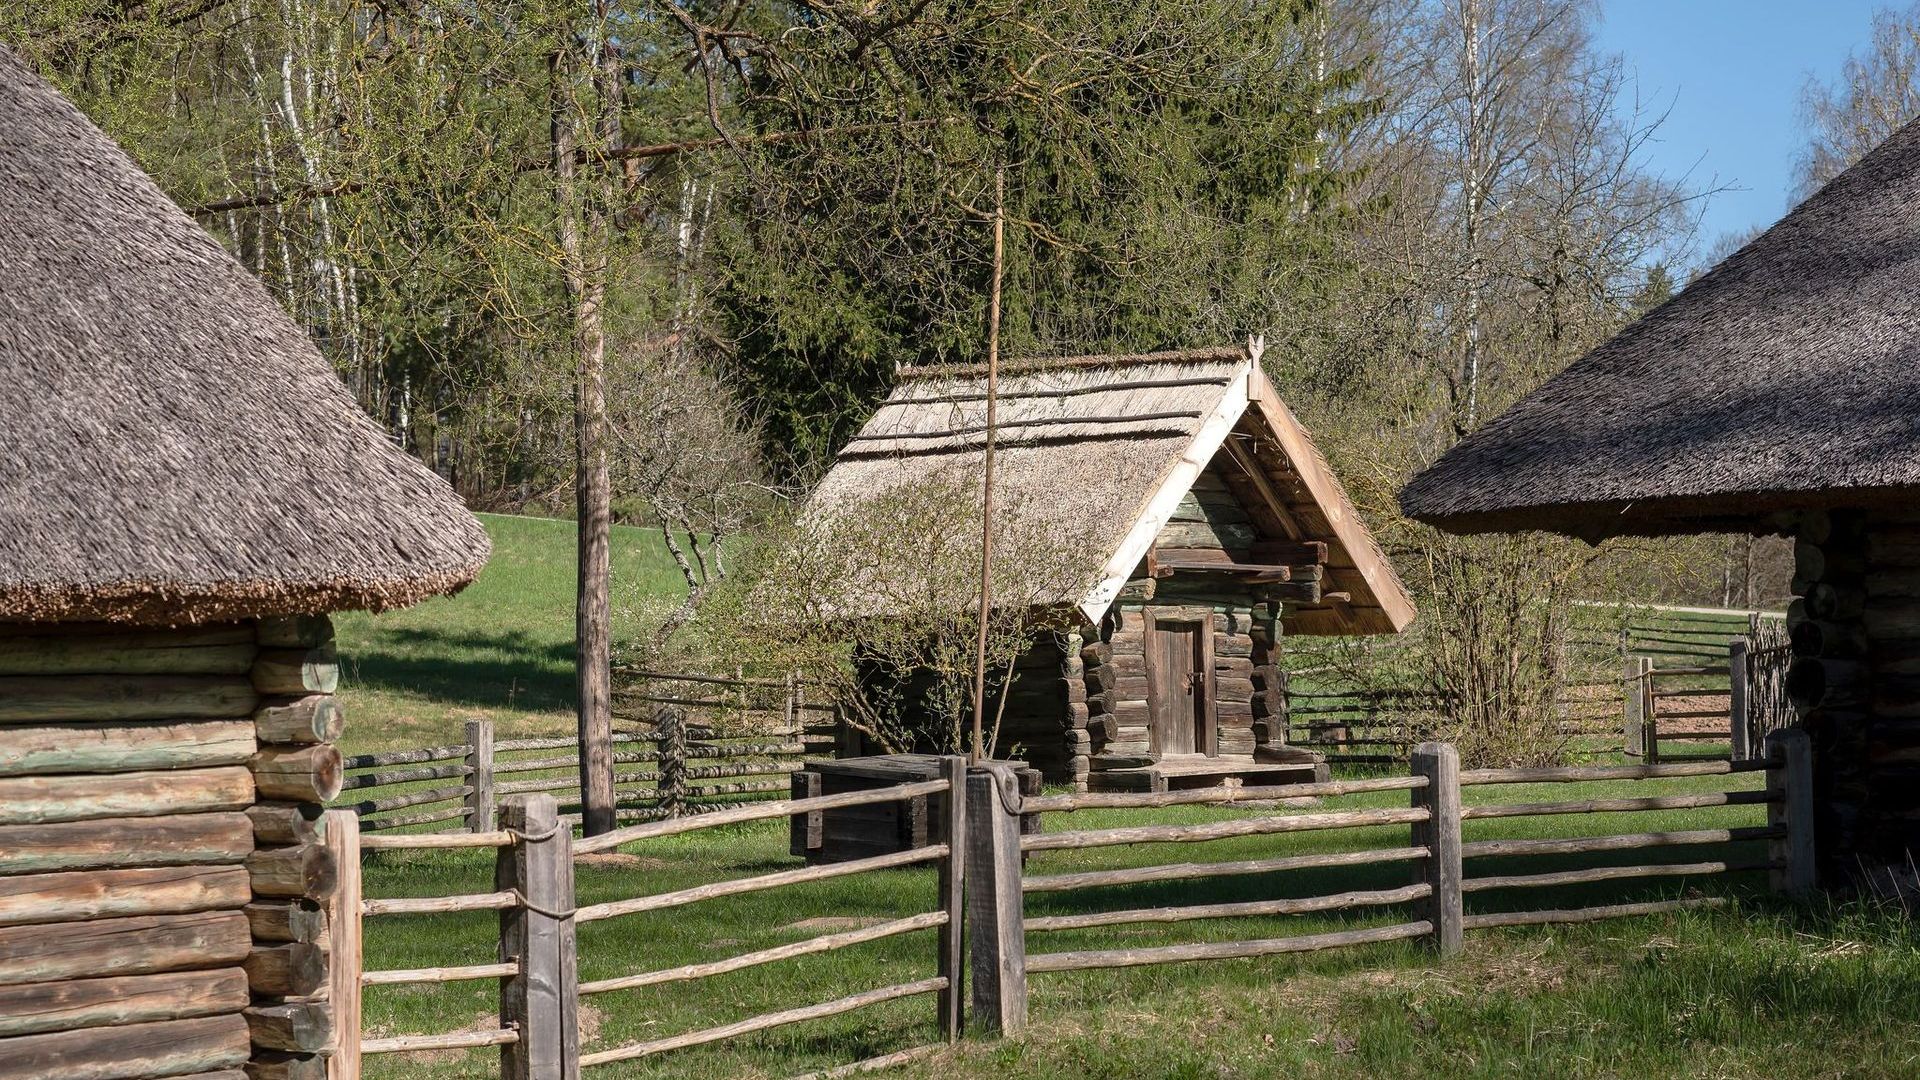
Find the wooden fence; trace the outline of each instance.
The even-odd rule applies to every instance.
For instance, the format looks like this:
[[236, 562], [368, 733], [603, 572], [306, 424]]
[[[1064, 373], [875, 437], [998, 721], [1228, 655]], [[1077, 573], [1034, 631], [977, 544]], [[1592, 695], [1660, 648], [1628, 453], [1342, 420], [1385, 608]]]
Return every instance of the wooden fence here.
[[1731, 712], [1733, 719], [1731, 735], [1731, 757], [1742, 761], [1760, 754], [1767, 735], [1795, 724], [1797, 716], [1787, 691], [1786, 675], [1795, 656], [1783, 621], [1757, 623], [1751, 636], [1733, 641], [1729, 650]]
[[1430, 737], [1441, 716], [1437, 694], [1408, 689], [1369, 689], [1346, 691], [1331, 689], [1310, 691], [1289, 691], [1287, 698], [1287, 743], [1324, 753], [1331, 765], [1388, 765], [1406, 762], [1412, 746]]
[[[338, 1035], [330, 1080], [357, 1080], [362, 1056], [411, 1051], [499, 1046], [505, 1080], [570, 1080], [595, 1067], [643, 1059], [920, 996], [934, 997], [938, 1031], [950, 1042], [963, 1031], [963, 982], [971, 978], [972, 1023], [989, 1032], [1015, 1032], [1026, 1026], [1029, 978], [1053, 973], [1307, 952], [1398, 940], [1423, 941], [1443, 955], [1458, 949], [1466, 932], [1494, 927], [1592, 921], [1716, 904], [1720, 898], [1700, 895], [1566, 908], [1467, 903], [1468, 896], [1524, 897], [1528, 890], [1766, 870], [1773, 888], [1801, 895], [1813, 887], [1811, 771], [1805, 734], [1791, 730], [1770, 734], [1764, 760], [1462, 771], [1452, 746], [1430, 742], [1414, 748], [1410, 774], [1264, 789], [1234, 786], [1160, 793], [1100, 793], [1023, 796], [1010, 768], [944, 759], [941, 778], [883, 789], [779, 801], [629, 826], [586, 840], [574, 839], [550, 793], [521, 793], [504, 800], [497, 828], [471, 834], [362, 835], [352, 813], [331, 811], [326, 834], [343, 867], [324, 930], [335, 962], [329, 994]], [[939, 868], [928, 907], [879, 922], [728, 957], [581, 981], [578, 926], [892, 868], [928, 864]], [[833, 864], [787, 868], [662, 892], [580, 904], [574, 888], [574, 860], [653, 840], [726, 826], [936, 796], [942, 828], [931, 846]], [[581, 1045], [580, 1001], [595, 994], [666, 984], [694, 984], [714, 976], [921, 931], [934, 932], [926, 975], [706, 1027], [607, 1046]], [[498, 961], [464, 966], [363, 971], [361, 921], [475, 911], [500, 912]], [[361, 995], [366, 987], [499, 980], [499, 1021], [463, 1030], [366, 1038], [361, 1032]], [[1383, 845], [1381, 832], [1359, 833], [1363, 848], [1210, 862], [1188, 861], [1108, 869], [1048, 871], [1046, 853], [1382, 827], [1403, 839]], [[1353, 929], [1148, 946], [1029, 950], [1050, 935], [1132, 925], [1338, 913], [1379, 912], [1383, 922]], [[359, 858], [367, 850], [494, 848], [494, 890], [427, 898], [367, 899], [360, 893]], [[1465, 839], [1464, 823], [1573, 815], [1687, 811], [1763, 805], [1766, 824], [1530, 839]], [[1170, 906], [1108, 908], [1097, 899], [1110, 888], [1255, 876], [1276, 885], [1313, 870], [1355, 874], [1382, 867], [1406, 872], [1401, 880], [1301, 897], [1224, 901], [1202, 897]], [[1764, 789], [1503, 803], [1462, 800], [1467, 788], [1719, 776], [1764, 771]], [[1256, 812], [1214, 821], [1024, 833], [1022, 818], [1085, 811], [1247, 803]], [[1515, 858], [1599, 855], [1708, 848], [1700, 857], [1600, 862], [1547, 872], [1512, 867]], [[1309, 796], [1328, 799], [1401, 791], [1407, 805], [1274, 813], [1265, 800]], [[849, 1066], [895, 1063], [932, 1051], [924, 1045]], [[1028, 895], [1072, 901], [1030, 913]], [[1753, 850], [1751, 857], [1728, 855], [1726, 845]]]
[[[960, 856], [966, 845], [966, 800], [953, 795], [964, 788], [965, 759], [947, 758], [940, 779], [888, 788], [742, 806], [682, 818], [637, 824], [584, 840], [574, 839], [550, 793], [522, 793], [503, 801], [498, 829], [464, 834], [360, 836], [357, 817], [333, 810], [328, 839], [355, 868], [363, 851], [484, 847], [497, 849], [495, 891], [433, 898], [368, 899], [361, 895], [358, 874], [346, 875], [333, 901], [334, 1007], [341, 1036], [329, 1080], [358, 1080], [362, 1056], [411, 1051], [500, 1046], [505, 1080], [570, 1080], [584, 1069], [650, 1057], [922, 995], [933, 996], [939, 1029], [948, 1041], [960, 1036], [963, 900]], [[583, 982], [578, 977], [578, 926], [712, 900], [900, 867], [937, 864], [938, 882], [929, 908], [880, 923], [725, 958]], [[575, 906], [574, 860], [640, 842], [749, 822], [929, 797], [936, 795], [942, 808], [938, 842], [926, 847], [846, 862], [786, 869], [670, 891]], [[705, 1028], [602, 1048], [581, 1045], [578, 1002], [595, 994], [672, 983], [691, 983], [735, 971], [920, 931], [934, 931], [928, 976]], [[362, 971], [359, 920], [487, 910], [502, 912], [498, 962], [455, 967]], [[500, 979], [500, 1022], [461, 1031], [364, 1038], [359, 1029], [363, 988]], [[897, 1062], [932, 1049], [930, 1045], [862, 1064]]]
[[[1430, 742], [1414, 748], [1411, 775], [1261, 790], [1233, 786], [1166, 793], [1099, 793], [1019, 799], [1006, 774], [977, 769], [969, 778], [970, 849], [967, 881], [974, 1022], [990, 1029], [1015, 1032], [1026, 1024], [1027, 979], [1033, 974], [1295, 953], [1398, 940], [1425, 940], [1443, 955], [1459, 948], [1464, 931], [1503, 926], [1590, 921], [1715, 904], [1720, 898], [1696, 897], [1562, 909], [1464, 910], [1468, 894], [1660, 877], [1686, 878], [1765, 868], [1775, 888], [1801, 894], [1813, 888], [1810, 758], [1804, 733], [1786, 730], [1770, 736], [1765, 760], [1462, 771], [1452, 746]], [[1306, 897], [1028, 916], [1025, 896], [1240, 875], [1373, 867], [1409, 863], [1408, 884]], [[1034, 853], [1128, 845], [1201, 842], [1231, 837], [1406, 825], [1410, 842], [1390, 848], [1211, 863], [1187, 862], [1091, 872], [1025, 873], [1021, 861]], [[1117, 925], [1334, 912], [1367, 908], [1396, 909], [1384, 925], [1322, 933], [1142, 947], [1029, 952], [1030, 935]], [[1017, 835], [1017, 816], [1094, 809], [1235, 803], [1308, 794], [1328, 798], [1391, 790], [1407, 790], [1410, 806], [1235, 818], [1222, 821]], [[1462, 840], [1464, 821], [1580, 814], [1694, 810], [1739, 805], [1766, 805], [1767, 825], [1548, 839]], [[1766, 790], [1569, 800], [1559, 802], [1463, 805], [1461, 791], [1470, 786], [1644, 780], [1762, 771], [1768, 774]], [[1499, 872], [1497, 862], [1517, 856], [1574, 855], [1765, 841], [1759, 858], [1594, 866], [1548, 873]]]
[[636, 723], [649, 723], [662, 706], [685, 710], [693, 726], [729, 730], [783, 730], [832, 737], [838, 734], [838, 710], [819, 688], [791, 673], [780, 679], [748, 677], [737, 671], [730, 675], [666, 672], [621, 665], [613, 666], [613, 716]]
[[1784, 675], [1791, 658], [1784, 621], [1778, 613], [1664, 608], [1654, 610], [1658, 619], [1629, 622], [1621, 639], [1625, 667], [1622, 698], [1625, 704], [1624, 753], [1653, 762], [1674, 758], [1665, 743], [1682, 743], [1682, 752], [1710, 743], [1714, 754], [1726, 745], [1735, 759], [1746, 760], [1759, 751], [1766, 733], [1792, 724], [1794, 716], [1785, 695]]
[[[832, 707], [806, 703], [804, 687], [797, 682], [625, 670], [617, 696], [614, 766], [617, 821], [646, 821], [721, 810], [785, 793], [807, 757], [831, 756], [835, 729]], [[355, 812], [363, 832], [409, 829], [479, 832], [492, 831], [498, 799], [514, 794], [551, 793], [565, 805], [578, 805], [580, 757], [575, 735], [497, 740], [490, 720], [467, 720], [462, 743], [364, 754], [346, 758], [343, 796], [332, 805]], [[578, 822], [578, 813], [562, 813], [563, 820]]]
[[[1719, 756], [1728, 745], [1737, 759], [1757, 753], [1766, 733], [1794, 722], [1784, 689], [1784, 674], [1791, 657], [1783, 619], [1777, 613], [1691, 608], [1649, 607], [1621, 627], [1616, 637], [1590, 628], [1574, 636], [1566, 666], [1577, 675], [1562, 687], [1556, 709], [1556, 732], [1573, 758], [1623, 754], [1654, 762], [1707, 750]], [[1439, 736], [1447, 715], [1441, 696], [1429, 690], [1372, 686], [1349, 688], [1322, 676], [1307, 688], [1289, 688], [1288, 742], [1325, 753], [1332, 764], [1403, 765], [1415, 744]]]

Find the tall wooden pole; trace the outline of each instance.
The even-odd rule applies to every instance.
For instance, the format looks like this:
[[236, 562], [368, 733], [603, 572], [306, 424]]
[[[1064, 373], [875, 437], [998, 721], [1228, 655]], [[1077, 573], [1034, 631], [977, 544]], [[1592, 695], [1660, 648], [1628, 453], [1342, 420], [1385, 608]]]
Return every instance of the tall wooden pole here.
[[994, 460], [1001, 294], [1004, 259], [1004, 166], [996, 170], [993, 219], [993, 256], [988, 323], [987, 378], [983, 471], [980, 588], [973, 696], [972, 739], [972, 758], [977, 763], [987, 759], [987, 750], [984, 744], [984, 721], [988, 631], [991, 609], [991, 556], [994, 506]]
[[[610, 695], [610, 480], [606, 449], [605, 342], [603, 311], [608, 265], [608, 186], [612, 183], [606, 169], [595, 169], [592, 190], [583, 190], [576, 171], [582, 98], [595, 103], [594, 157], [604, 154], [618, 138], [617, 76], [610, 68], [606, 30], [609, 12], [606, 0], [598, 0], [592, 12], [596, 21], [577, 60], [573, 43], [564, 41], [553, 56], [552, 145], [557, 219], [568, 295], [574, 311], [577, 553], [576, 632], [577, 713], [584, 834], [593, 835], [614, 828]], [[592, 87], [582, 94], [583, 77]]]

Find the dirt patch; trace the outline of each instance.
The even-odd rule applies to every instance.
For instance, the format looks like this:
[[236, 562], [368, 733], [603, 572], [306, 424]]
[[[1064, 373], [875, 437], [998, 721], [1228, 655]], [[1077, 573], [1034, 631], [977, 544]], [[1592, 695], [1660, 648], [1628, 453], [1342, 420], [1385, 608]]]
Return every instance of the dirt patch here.
[[840, 931], [862, 929], [880, 924], [889, 920], [882, 917], [817, 917], [796, 922], [785, 926], [780, 929], [791, 931]]
[[666, 860], [654, 857], [647, 857], [621, 852], [600, 852], [578, 855], [574, 860], [576, 865], [596, 869], [639, 870], [652, 870], [665, 868], [669, 865]]
[[605, 1012], [583, 1000], [578, 1003], [577, 1016], [578, 1037], [581, 1044], [586, 1045], [596, 1040], [601, 1030], [605, 1017]]
[[[1729, 694], [1692, 697], [1656, 699], [1656, 720], [1661, 736], [1676, 736], [1697, 734], [1723, 736], [1728, 735], [1731, 700]], [[1695, 714], [1711, 712], [1710, 716], [1673, 714]]]

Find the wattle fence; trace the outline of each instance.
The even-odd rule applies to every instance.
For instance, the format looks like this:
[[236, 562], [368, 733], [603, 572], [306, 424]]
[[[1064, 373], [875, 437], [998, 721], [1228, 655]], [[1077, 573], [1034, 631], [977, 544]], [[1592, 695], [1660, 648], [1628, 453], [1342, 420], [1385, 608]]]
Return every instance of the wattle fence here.
[[[549, 793], [517, 794], [504, 801], [497, 828], [469, 834], [361, 836], [353, 814], [331, 813], [327, 836], [344, 869], [331, 908], [332, 994], [339, 1033], [331, 1080], [356, 1080], [366, 1055], [498, 1046], [505, 1080], [570, 1080], [598, 1066], [655, 1057], [921, 996], [929, 997], [942, 1040], [959, 1038], [964, 1021], [987, 1032], [1016, 1032], [1027, 1024], [1029, 980], [1054, 973], [1308, 952], [1391, 941], [1424, 942], [1442, 957], [1458, 949], [1465, 933], [1497, 927], [1580, 922], [1714, 905], [1724, 899], [1701, 894], [1545, 909], [1516, 900], [1536, 890], [1765, 870], [1774, 889], [1801, 895], [1814, 887], [1811, 772], [1806, 736], [1792, 730], [1770, 734], [1761, 760], [1463, 771], [1451, 745], [1428, 743], [1414, 747], [1410, 774], [1261, 790], [1234, 785], [1176, 792], [1022, 795], [1011, 769], [946, 759], [939, 779], [880, 789], [766, 803], [625, 827], [584, 841], [573, 838]], [[732, 956], [581, 981], [579, 928], [608, 920], [901, 867], [937, 867], [924, 903], [872, 923]], [[929, 846], [837, 863], [791, 866], [659, 892], [582, 902], [573, 883], [576, 861], [722, 827], [925, 797], [937, 803], [938, 830]], [[582, 1030], [580, 1002], [594, 994], [705, 978], [915, 932], [933, 934], [922, 969], [882, 986], [857, 988], [721, 1024], [599, 1046]], [[459, 967], [361, 970], [362, 920], [500, 911], [499, 961]], [[499, 1021], [457, 1031], [367, 1037], [359, 1028], [364, 987], [499, 980]], [[496, 851], [495, 889], [465, 896], [364, 898], [357, 870], [362, 852], [483, 847]], [[1327, 833], [1339, 849], [1098, 869], [1048, 866], [1053, 853]], [[1110, 927], [1351, 912], [1371, 913], [1368, 925], [1335, 931], [1142, 945], [1102, 934]], [[1524, 802], [1466, 800], [1462, 792], [1504, 785], [1658, 781], [1755, 773], [1765, 775], [1765, 788]], [[1471, 822], [1645, 812], [1716, 814], [1695, 828], [1509, 839]], [[1031, 833], [1021, 828], [1022, 817], [1205, 805], [1249, 811], [1217, 820]], [[1100, 899], [1113, 889], [1168, 883], [1177, 902], [1147, 907], [1114, 907]], [[1277, 800], [1371, 798], [1403, 791], [1407, 803], [1294, 812], [1275, 808]], [[1300, 895], [1227, 901], [1195, 894], [1231, 879]], [[819, 1076], [896, 1063], [930, 1052], [938, 1043], [897, 1050]], [[1764, 824], [1728, 826], [1718, 808], [1764, 807]], [[1313, 894], [1331, 870], [1345, 887]], [[1562, 861], [1547, 871], [1525, 861], [1545, 855]], [[1676, 861], [1643, 852], [1699, 852]], [[1032, 948], [1068, 936], [1068, 947]]]

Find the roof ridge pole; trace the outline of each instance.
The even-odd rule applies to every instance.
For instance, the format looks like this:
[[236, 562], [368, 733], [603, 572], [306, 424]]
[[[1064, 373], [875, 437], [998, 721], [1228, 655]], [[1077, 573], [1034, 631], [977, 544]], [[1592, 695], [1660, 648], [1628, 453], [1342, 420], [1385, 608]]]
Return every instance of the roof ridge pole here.
[[993, 478], [1002, 281], [1004, 264], [1004, 164], [996, 167], [994, 182], [993, 253], [988, 319], [987, 372], [983, 466], [980, 589], [974, 680], [972, 727], [972, 759], [977, 765], [988, 757], [984, 741], [985, 676], [991, 600], [991, 558], [994, 498]]

